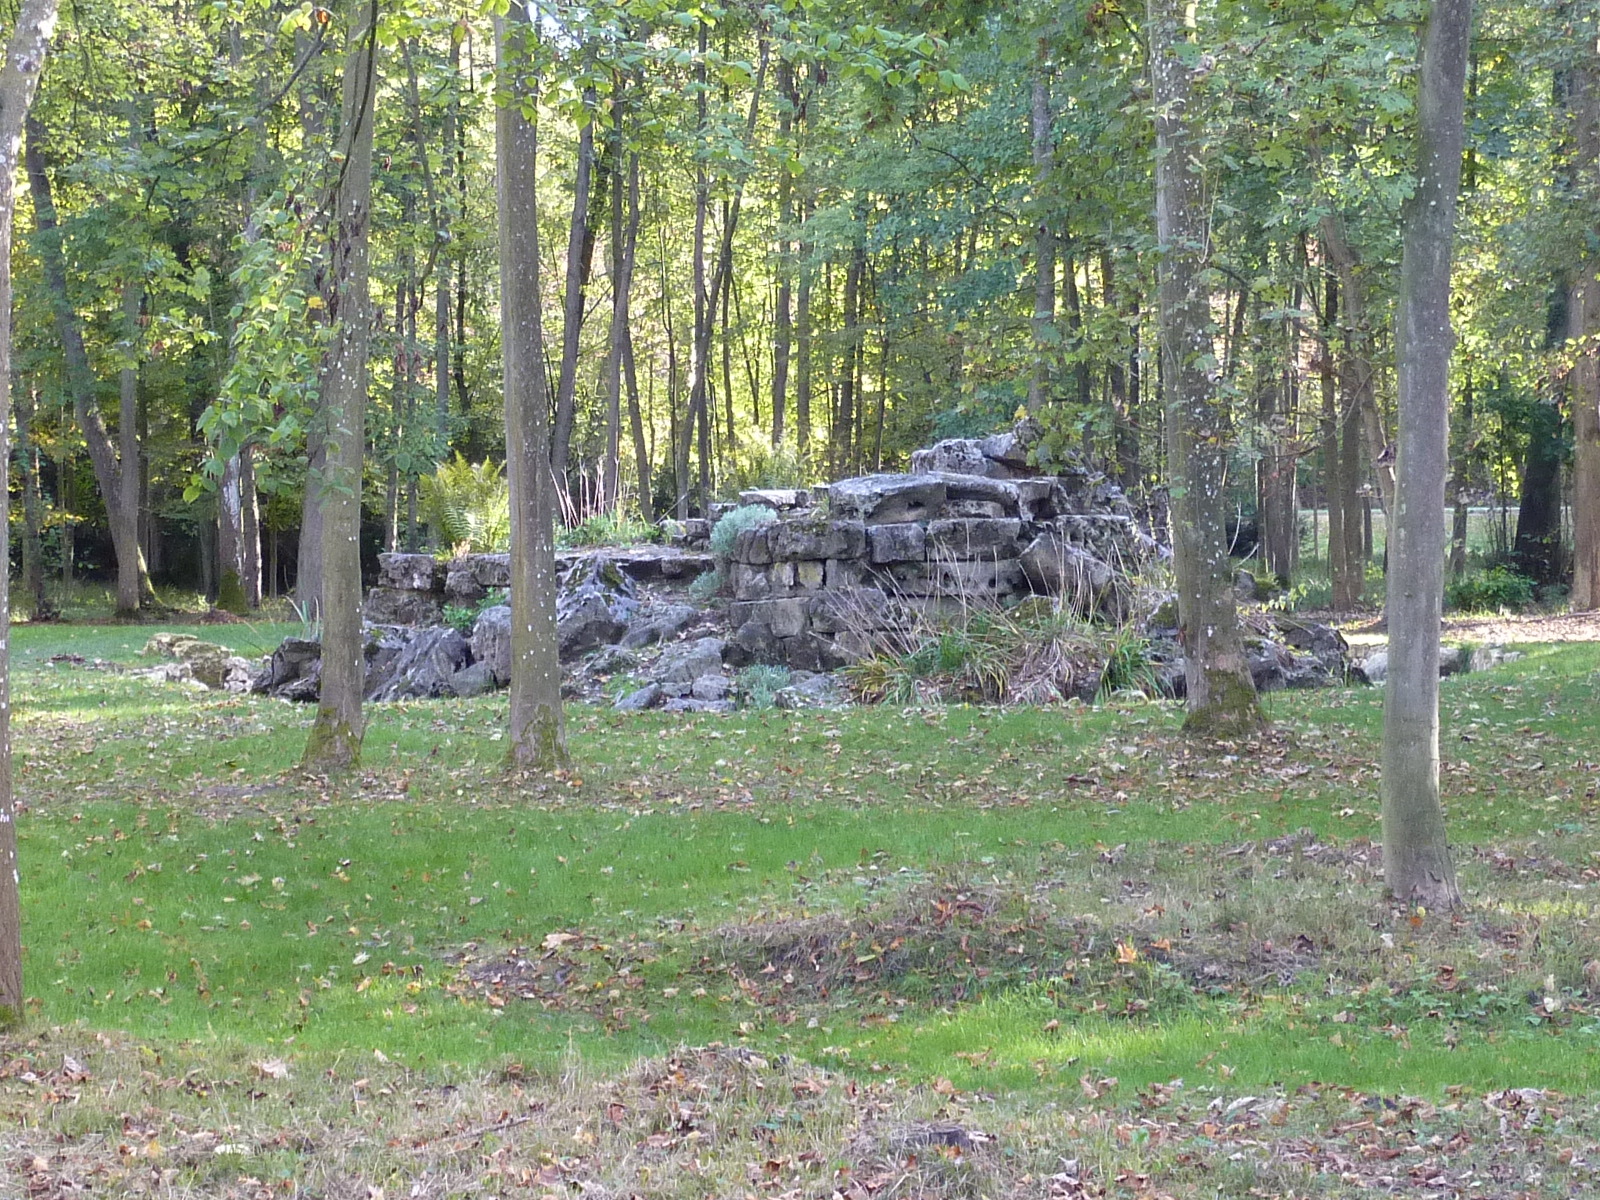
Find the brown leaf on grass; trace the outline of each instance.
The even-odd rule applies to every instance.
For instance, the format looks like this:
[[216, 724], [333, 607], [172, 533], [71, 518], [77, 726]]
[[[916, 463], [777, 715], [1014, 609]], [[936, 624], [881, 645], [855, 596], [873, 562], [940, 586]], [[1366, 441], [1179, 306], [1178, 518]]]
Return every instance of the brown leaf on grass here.
[[273, 1058], [252, 1062], [252, 1067], [259, 1077], [266, 1079], [274, 1079], [278, 1080], [287, 1079], [290, 1074], [289, 1064], [281, 1058]]

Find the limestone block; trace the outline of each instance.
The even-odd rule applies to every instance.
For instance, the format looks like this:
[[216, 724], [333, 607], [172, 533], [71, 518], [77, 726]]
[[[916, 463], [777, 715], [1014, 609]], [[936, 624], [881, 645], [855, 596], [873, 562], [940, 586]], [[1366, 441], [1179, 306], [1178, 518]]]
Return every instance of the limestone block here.
[[961, 558], [978, 556], [1007, 558], [1017, 555], [1021, 522], [1014, 518], [996, 519], [945, 519], [931, 522], [928, 527], [928, 539], [932, 556], [951, 555]]
[[748, 528], [740, 531], [734, 540], [731, 556], [733, 561], [757, 565], [769, 564], [773, 561], [769, 534], [774, 525], [769, 524]]
[[1018, 561], [1001, 559], [988, 561], [944, 562], [934, 564], [934, 589], [937, 595], [962, 598], [998, 598], [1025, 590], [1023, 573]]
[[782, 522], [772, 527], [770, 541], [772, 557], [776, 561], [796, 561], [809, 559], [860, 558], [866, 551], [866, 528], [861, 522], [853, 521], [824, 522], [813, 519]]
[[876, 525], [924, 520], [934, 516], [946, 497], [946, 485], [938, 476], [929, 474], [878, 474], [843, 480], [831, 485], [829, 492], [832, 515], [841, 520], [854, 520]]
[[875, 525], [868, 531], [869, 559], [873, 564], [920, 561], [926, 557], [926, 531], [923, 525], [914, 522]]
[[430, 554], [392, 553], [386, 552], [378, 554], [379, 572], [379, 586], [387, 588], [415, 591], [434, 591], [442, 585], [444, 576], [443, 566]]
[[857, 587], [865, 581], [866, 571], [859, 559], [828, 559], [825, 564], [825, 581], [824, 586], [828, 589], [840, 589]]
[[736, 600], [743, 601], [763, 600], [770, 596], [772, 588], [767, 567], [735, 562], [730, 565], [730, 581]]
[[824, 588], [825, 578], [825, 565], [823, 561], [810, 560], [793, 563], [795, 587], [808, 591], [816, 591]]

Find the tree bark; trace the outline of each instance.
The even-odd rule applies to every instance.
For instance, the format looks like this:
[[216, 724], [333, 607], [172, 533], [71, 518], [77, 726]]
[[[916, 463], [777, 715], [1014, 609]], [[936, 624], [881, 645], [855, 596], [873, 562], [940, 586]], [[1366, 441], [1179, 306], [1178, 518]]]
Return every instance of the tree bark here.
[[1031, 88], [1031, 152], [1034, 175], [1034, 203], [1037, 208], [1034, 233], [1035, 252], [1034, 307], [1032, 318], [1033, 362], [1029, 388], [1029, 406], [1036, 410], [1051, 399], [1051, 364], [1059, 350], [1059, 337], [1055, 328], [1057, 253], [1051, 213], [1045, 201], [1054, 165], [1054, 146], [1047, 39], [1040, 38], [1038, 44]]
[[[591, 118], [580, 130], [574, 180], [574, 195], [568, 234], [563, 306], [562, 349], [556, 394], [550, 458], [557, 483], [565, 492], [568, 488], [567, 474], [570, 460], [570, 440], [575, 419], [576, 383], [586, 288], [591, 268], [594, 241], [590, 214], [595, 159], [594, 122]], [[593, 113], [596, 106], [594, 89], [590, 86], [584, 93], [584, 105]]]
[[[1577, 349], [1567, 383], [1573, 415], [1574, 451], [1572, 498], [1574, 572], [1569, 604], [1574, 611], [1600, 610], [1600, 356], [1596, 342], [1600, 335], [1600, 260], [1590, 253], [1579, 270], [1568, 300], [1568, 334]], [[1574, 126], [1575, 159], [1572, 172], [1581, 192], [1592, 203], [1600, 191], [1600, 60], [1592, 43], [1571, 75], [1569, 103]]]
[[[15, 178], [24, 122], [31, 106], [56, 22], [57, 0], [23, 0], [0, 71], [0, 564], [9, 563], [9, 453], [6, 444], [9, 434], [12, 368], [12, 230], [16, 196]], [[10, 731], [11, 701], [9, 673], [9, 588], [0, 588], [0, 1027], [18, 1024], [24, 1017], [19, 866]]]
[[1448, 846], [1439, 789], [1439, 652], [1445, 544], [1443, 503], [1448, 461], [1449, 369], [1454, 340], [1450, 314], [1450, 283], [1464, 134], [1464, 84], [1471, 33], [1471, 0], [1434, 0], [1422, 40], [1418, 101], [1417, 186], [1405, 218], [1397, 337], [1400, 431], [1396, 498], [1390, 516], [1386, 611], [1390, 633], [1382, 763], [1383, 857], [1387, 890], [1400, 901], [1451, 910], [1462, 903]]
[[249, 609], [259, 608], [262, 598], [262, 583], [259, 493], [256, 485], [253, 446], [248, 444], [241, 448], [239, 478], [241, 522], [241, 543], [240, 560], [245, 603]]
[[536, 126], [524, 115], [522, 104], [531, 100], [530, 78], [535, 27], [526, 0], [513, 0], [506, 16], [495, 18], [497, 62], [511, 100], [496, 111], [497, 191], [507, 468], [511, 499], [511, 562], [512, 639], [508, 762], [516, 769], [544, 770], [562, 766], [567, 760], [555, 618], [556, 591], [548, 394], [544, 369], [540, 315], [540, 272], [536, 190], [538, 145]]
[[55, 619], [58, 615], [49, 597], [43, 561], [42, 526], [41, 459], [34, 433], [36, 398], [32, 388], [24, 388], [16, 406], [16, 430], [24, 505], [23, 544], [23, 590], [30, 603], [30, 622], [43, 622]]
[[[26, 118], [26, 166], [32, 195], [40, 261], [66, 363], [67, 382], [76, 420], [85, 438], [101, 496], [116, 498], [106, 509], [118, 566], [117, 613], [124, 618], [156, 603], [139, 541], [137, 491], [137, 437], [132, 412], [137, 400], [124, 378], [120, 408], [130, 413], [125, 428], [118, 431], [124, 456], [132, 442], [134, 458], [119, 460], [118, 447], [111, 441], [98, 401], [80, 319], [72, 304], [68, 289], [64, 249], [44, 154], [42, 126], [32, 117]], [[134, 489], [132, 505], [127, 502], [129, 487]]]
[[[793, 336], [792, 301], [794, 262], [793, 246], [794, 202], [793, 178], [786, 162], [781, 166], [777, 188], [778, 228], [773, 338], [773, 373], [771, 383], [771, 446], [777, 450], [785, 441], [791, 351]], [[778, 115], [779, 148], [798, 154], [798, 147], [790, 147], [795, 134], [799, 101], [792, 62], [781, 58], [777, 68], [777, 85], [781, 103]]]
[[1159, 284], [1160, 347], [1181, 638], [1186, 658], [1187, 731], [1200, 736], [1234, 737], [1256, 733], [1265, 725], [1239, 632], [1225, 530], [1223, 481], [1229, 437], [1226, 402], [1212, 382], [1206, 366], [1213, 354], [1209, 292], [1204, 278], [1207, 226], [1203, 195], [1203, 167], [1192, 139], [1193, 75], [1177, 55], [1176, 47], [1193, 33], [1183, 26], [1183, 0], [1148, 0], [1150, 57], [1156, 117], [1156, 227], [1160, 249]]
[[320, 405], [325, 415], [321, 547], [321, 668], [319, 705], [303, 756], [304, 766], [316, 770], [343, 770], [358, 764], [364, 730], [362, 707], [365, 678], [361, 618], [360, 529], [368, 358], [372, 319], [368, 287], [376, 78], [375, 50], [379, 0], [347, 0], [344, 11], [348, 39], [342, 87], [339, 145], [343, 159], [331, 213], [326, 309], [335, 329], [319, 373]]

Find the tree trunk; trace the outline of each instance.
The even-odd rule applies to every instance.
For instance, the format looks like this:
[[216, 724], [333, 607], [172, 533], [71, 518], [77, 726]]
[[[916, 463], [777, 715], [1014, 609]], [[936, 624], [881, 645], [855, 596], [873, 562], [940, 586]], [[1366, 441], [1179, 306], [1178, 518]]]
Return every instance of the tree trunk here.
[[[568, 234], [563, 307], [562, 349], [551, 438], [550, 460], [557, 484], [565, 493], [568, 489], [567, 475], [570, 459], [570, 441], [575, 418], [576, 384], [586, 287], [592, 264], [593, 235], [590, 211], [595, 160], [594, 121], [589, 119], [580, 129], [574, 183], [574, 195]], [[584, 106], [593, 114], [596, 105], [594, 88], [589, 86], [584, 93]]]
[[217, 608], [237, 613], [245, 609], [243, 583], [242, 546], [243, 542], [240, 467], [240, 456], [234, 455], [226, 460], [217, 490], [218, 562], [218, 577]]
[[1554, 582], [1560, 572], [1562, 509], [1561, 474], [1563, 454], [1561, 416], [1555, 405], [1536, 402], [1526, 426], [1528, 442], [1522, 470], [1518, 512], [1512, 558], [1521, 573], [1543, 584]]
[[[0, 71], [0, 564], [9, 563], [9, 455], [6, 445], [9, 429], [12, 333], [12, 230], [16, 196], [15, 177], [23, 124], [32, 102], [56, 21], [56, 0], [24, 0]], [[0, 1027], [18, 1024], [24, 1017], [19, 869], [10, 731], [11, 706], [9, 672], [9, 588], [0, 588]]]
[[36, 413], [36, 396], [31, 388], [23, 388], [16, 406], [16, 430], [24, 505], [23, 546], [23, 589], [30, 602], [30, 622], [52, 621], [58, 615], [48, 595], [42, 539], [42, 498], [40, 482], [41, 460], [34, 434], [34, 421]]
[[1443, 499], [1448, 463], [1449, 371], [1453, 342], [1450, 313], [1451, 270], [1464, 135], [1464, 85], [1471, 30], [1471, 0], [1434, 0], [1423, 36], [1418, 97], [1417, 186], [1405, 218], [1397, 337], [1400, 432], [1396, 499], [1390, 511], [1388, 592], [1389, 664], [1385, 693], [1382, 774], [1383, 858], [1387, 888], [1398, 900], [1451, 910], [1462, 903], [1447, 842], [1439, 789], [1439, 648], [1445, 543]]
[[325, 415], [321, 556], [321, 668], [319, 705], [302, 760], [308, 769], [341, 771], [359, 762], [363, 731], [362, 704], [365, 680], [361, 617], [360, 527], [368, 356], [372, 318], [368, 285], [375, 108], [378, 0], [348, 0], [343, 9], [348, 40], [342, 86], [339, 146], [344, 159], [332, 208], [325, 306], [336, 326], [319, 373], [319, 403]]
[[1029, 390], [1029, 406], [1036, 410], [1052, 399], [1050, 367], [1059, 350], [1059, 337], [1055, 328], [1056, 290], [1056, 242], [1052, 224], [1053, 215], [1046, 200], [1054, 163], [1053, 115], [1051, 105], [1047, 39], [1041, 38], [1038, 44], [1031, 88], [1031, 148], [1034, 180], [1035, 229], [1034, 309], [1032, 318], [1033, 364]]
[[[1595, 343], [1600, 332], [1600, 262], [1590, 253], [1579, 270], [1568, 301], [1569, 336], [1577, 350], [1567, 382], [1573, 416], [1574, 456], [1572, 492], [1574, 572], [1569, 604], [1574, 611], [1600, 610], [1600, 356]], [[1575, 132], [1574, 178], [1579, 181], [1580, 194], [1591, 202], [1600, 191], [1600, 59], [1591, 44], [1571, 75], [1569, 98]]]
[[[639, 155], [635, 152], [627, 155], [626, 188], [620, 178], [612, 190], [612, 259], [613, 309], [609, 352], [606, 366], [607, 408], [607, 440], [603, 487], [603, 502], [607, 510], [618, 505], [621, 496], [620, 475], [623, 374], [631, 321], [630, 302], [639, 220]], [[648, 491], [650, 484], [647, 471], [638, 478], [642, 512], [649, 513]], [[620, 168], [623, 155], [621, 124], [619, 117], [616, 156]], [[642, 428], [635, 427], [636, 453], [642, 440]], [[638, 417], [637, 396], [632, 396], [631, 416]]]
[[241, 522], [241, 543], [240, 560], [242, 576], [241, 580], [246, 606], [251, 609], [259, 608], [262, 598], [262, 581], [259, 495], [255, 478], [253, 446], [247, 444], [239, 451], [240, 468], [239, 475]]
[[[124, 456], [132, 445], [133, 457], [119, 461], [118, 447], [112, 443], [99, 406], [79, 315], [73, 309], [68, 291], [64, 250], [44, 155], [42, 126], [29, 116], [25, 159], [34, 209], [38, 251], [67, 368], [67, 382], [76, 420], [85, 438], [101, 496], [116, 498], [106, 509], [118, 567], [117, 613], [124, 618], [156, 603], [138, 538], [136, 392], [124, 372], [120, 409], [128, 414], [118, 436]], [[131, 340], [128, 353], [135, 353]]]
[[513, 0], [506, 16], [494, 19], [498, 68], [510, 83], [510, 101], [496, 110], [497, 191], [507, 468], [511, 499], [511, 570], [512, 640], [508, 761], [514, 768], [541, 770], [562, 766], [567, 760], [555, 618], [556, 591], [548, 397], [544, 370], [540, 316], [540, 272], [536, 190], [538, 144], [536, 127], [522, 113], [536, 30], [526, 0]]
[[[778, 228], [773, 338], [773, 373], [771, 383], [771, 446], [777, 450], [785, 440], [791, 349], [793, 336], [792, 295], [794, 264], [792, 229], [794, 222], [794, 186], [788, 163], [780, 166], [777, 188]], [[798, 147], [792, 146], [799, 100], [795, 84], [793, 64], [782, 58], [777, 67], [777, 84], [782, 103], [778, 115], [778, 145], [781, 150], [798, 155]]]
[[1180, 634], [1186, 657], [1187, 731], [1202, 736], [1233, 737], [1259, 732], [1264, 722], [1239, 631], [1225, 531], [1223, 481], [1229, 437], [1226, 400], [1219, 396], [1205, 365], [1212, 355], [1210, 297], [1203, 273], [1207, 223], [1203, 192], [1203, 167], [1191, 137], [1192, 72], [1177, 55], [1178, 45], [1191, 39], [1193, 28], [1183, 28], [1183, 0], [1148, 0], [1150, 57], [1156, 117], [1156, 228], [1161, 254], [1159, 270], [1160, 341], [1169, 479], [1171, 483], [1175, 572], [1178, 581]]

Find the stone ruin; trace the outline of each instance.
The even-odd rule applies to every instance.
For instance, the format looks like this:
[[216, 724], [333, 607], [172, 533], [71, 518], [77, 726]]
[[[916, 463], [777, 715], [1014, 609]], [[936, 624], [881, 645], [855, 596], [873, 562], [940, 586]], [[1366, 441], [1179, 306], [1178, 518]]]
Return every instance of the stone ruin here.
[[871, 651], [878, 635], [928, 612], [958, 612], [975, 604], [1007, 606], [1035, 594], [1063, 601], [1083, 613], [1121, 620], [1130, 612], [1137, 572], [1161, 553], [1119, 488], [1101, 475], [1075, 465], [1057, 474], [1043, 474], [1029, 462], [1039, 431], [1030, 421], [986, 438], [947, 440], [912, 454], [912, 472], [850, 478], [811, 492], [746, 492], [740, 500], [773, 508], [774, 520], [739, 532], [727, 563], [732, 641], [749, 660], [811, 670], [835, 669]]

